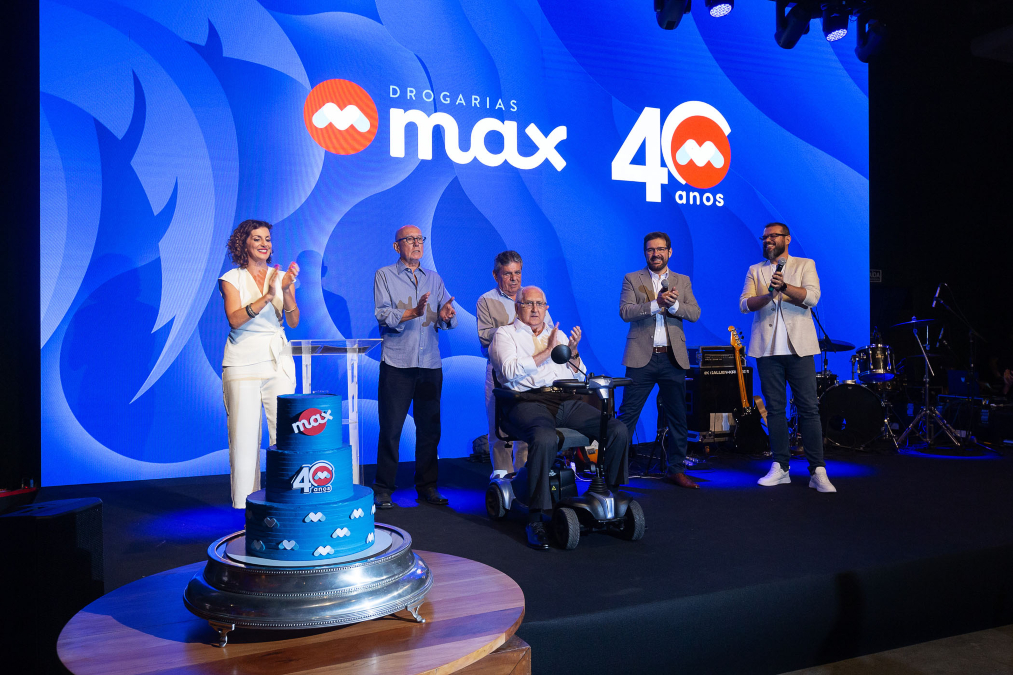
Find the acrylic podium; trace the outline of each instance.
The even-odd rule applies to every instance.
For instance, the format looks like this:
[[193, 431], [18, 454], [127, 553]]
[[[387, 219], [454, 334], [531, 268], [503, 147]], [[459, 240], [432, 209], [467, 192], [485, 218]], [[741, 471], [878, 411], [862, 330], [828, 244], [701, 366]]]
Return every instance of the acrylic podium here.
[[301, 359], [302, 394], [313, 393], [312, 370], [314, 359], [322, 357], [333, 358], [345, 357], [347, 388], [347, 418], [341, 421], [348, 424], [349, 442], [352, 448], [352, 470], [354, 483], [361, 484], [360, 453], [361, 441], [359, 429], [358, 373], [359, 357], [382, 343], [381, 339], [306, 339], [288, 341], [293, 357]]

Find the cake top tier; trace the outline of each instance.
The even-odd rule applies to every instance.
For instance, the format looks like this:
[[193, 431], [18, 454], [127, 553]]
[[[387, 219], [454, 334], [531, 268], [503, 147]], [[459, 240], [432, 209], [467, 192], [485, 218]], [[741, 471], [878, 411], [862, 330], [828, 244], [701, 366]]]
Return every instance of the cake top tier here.
[[342, 446], [342, 397], [334, 394], [291, 394], [279, 396], [277, 406], [277, 449], [284, 451], [298, 451], [336, 448]]

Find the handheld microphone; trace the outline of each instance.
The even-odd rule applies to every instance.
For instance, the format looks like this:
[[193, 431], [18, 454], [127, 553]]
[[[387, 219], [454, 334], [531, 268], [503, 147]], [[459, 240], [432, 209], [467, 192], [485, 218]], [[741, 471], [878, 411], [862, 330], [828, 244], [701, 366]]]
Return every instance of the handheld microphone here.
[[[775, 274], [782, 271], [786, 262], [786, 258], [781, 258], [777, 260], [777, 265], [775, 270]], [[775, 290], [772, 285], [768, 285], [768, 292], [772, 292]]]
[[937, 287], [937, 289], [931, 305], [932, 308], [936, 308], [937, 305], [940, 300], [940, 295], [941, 289], [943, 284], [941, 282]]

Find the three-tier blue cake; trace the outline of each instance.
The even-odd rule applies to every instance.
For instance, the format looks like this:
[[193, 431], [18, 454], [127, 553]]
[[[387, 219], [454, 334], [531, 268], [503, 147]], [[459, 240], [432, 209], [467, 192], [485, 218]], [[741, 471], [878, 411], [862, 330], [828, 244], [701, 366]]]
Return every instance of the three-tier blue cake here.
[[374, 518], [373, 491], [367, 487], [353, 484], [351, 447], [342, 441], [342, 397], [329, 394], [293, 395], [278, 396], [277, 423], [277, 449], [267, 450], [266, 488], [249, 496], [246, 505], [246, 555], [282, 561], [318, 561], [352, 554], [370, 547], [374, 540]]

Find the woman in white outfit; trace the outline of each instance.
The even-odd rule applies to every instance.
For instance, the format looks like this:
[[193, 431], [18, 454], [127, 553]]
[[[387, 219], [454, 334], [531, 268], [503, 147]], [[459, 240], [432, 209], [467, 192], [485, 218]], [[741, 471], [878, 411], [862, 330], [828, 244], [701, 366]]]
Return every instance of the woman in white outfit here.
[[235, 509], [245, 508], [247, 495], [260, 489], [260, 452], [263, 410], [267, 417], [270, 446], [276, 443], [277, 396], [295, 392], [295, 366], [282, 325], [283, 317], [293, 329], [299, 322], [299, 310], [295, 299], [294, 284], [299, 272], [298, 265], [293, 261], [283, 275], [278, 265], [270, 267], [272, 257], [271, 224], [256, 220], [244, 220], [233, 232], [227, 245], [232, 261], [238, 266], [220, 277], [219, 284], [228, 321], [231, 329], [224, 351], [222, 382], [228, 422], [232, 500]]

